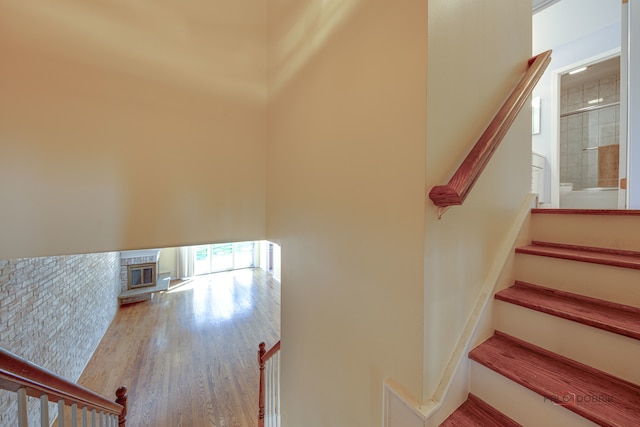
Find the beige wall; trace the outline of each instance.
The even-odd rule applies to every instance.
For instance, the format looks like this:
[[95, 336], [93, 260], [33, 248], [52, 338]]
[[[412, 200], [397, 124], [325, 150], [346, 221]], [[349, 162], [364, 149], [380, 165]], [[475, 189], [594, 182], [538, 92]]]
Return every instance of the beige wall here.
[[375, 426], [381, 423], [382, 379], [390, 375], [417, 396], [421, 393], [423, 318], [423, 240], [425, 152], [426, 35], [427, 13], [425, 1], [391, 2], [387, 0], [326, 2], [317, 0], [285, 10], [286, 1], [270, 2], [268, 51], [269, 83], [267, 238], [282, 245], [282, 418], [284, 426]]
[[114, 2], [108, 11], [74, 0], [49, 5], [7, 0], [0, 7], [0, 49], [3, 53], [0, 82], [0, 259], [269, 238], [282, 246], [283, 421], [285, 426], [373, 426], [381, 423], [382, 379], [389, 375], [414, 396], [431, 396], [497, 249], [529, 188], [530, 124], [525, 110], [462, 208], [454, 208], [439, 222], [430, 201], [425, 202], [425, 188], [445, 182], [519, 77], [530, 54], [530, 4], [511, 1], [389, 0], [270, 0], [268, 12], [252, 3], [215, 1], [209, 10], [173, 11], [141, 2]]
[[[427, 161], [426, 188], [446, 183], [455, 169], [484, 129], [525, 70], [531, 44], [531, 3], [507, 0], [471, 1], [429, 0], [429, 21], [427, 109]], [[441, 220], [436, 220], [436, 209], [429, 201], [425, 221], [425, 277], [424, 398], [431, 397], [438, 383], [493, 260], [493, 255], [499, 247], [530, 189], [531, 169], [531, 133], [530, 110], [526, 105], [462, 207], [451, 207]]]
[[[155, 6], [142, 2], [113, 2], [101, 5], [71, 0], [56, 5], [38, 4], [9, 0], [0, 6], [0, 50], [3, 54], [0, 81], [0, 259], [181, 245], [203, 242], [238, 241], [264, 238], [265, 198], [265, 126], [266, 114], [265, 59], [266, 6], [237, 2], [216, 1], [203, 8], [189, 10], [188, 3]], [[227, 25], [210, 25], [220, 19]]]

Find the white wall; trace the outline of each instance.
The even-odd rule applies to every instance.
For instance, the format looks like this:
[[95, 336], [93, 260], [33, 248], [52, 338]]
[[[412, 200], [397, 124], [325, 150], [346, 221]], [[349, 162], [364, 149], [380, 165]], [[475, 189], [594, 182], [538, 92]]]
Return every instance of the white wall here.
[[628, 71], [629, 81], [629, 118], [628, 122], [629, 128], [628, 140], [629, 146], [629, 158], [628, 158], [629, 170], [628, 175], [629, 209], [640, 209], [640, 7], [637, 2], [627, 3], [628, 9], [628, 21], [630, 30], [629, 45], [629, 67]]
[[259, 245], [259, 267], [265, 271], [269, 271], [268, 256], [269, 258], [269, 245], [273, 245], [272, 255], [273, 257], [273, 268], [272, 272], [273, 276], [277, 281], [281, 282], [281, 249], [279, 245], [271, 242], [265, 241], [260, 241], [258, 247]]
[[273, 271], [272, 273], [274, 278], [279, 282], [281, 282], [282, 274], [282, 266], [281, 268], [282, 262], [281, 249], [280, 245], [273, 243]]
[[269, 242], [264, 240], [258, 242], [258, 267], [266, 271], [268, 271], [268, 248]]
[[158, 262], [158, 273], [170, 273], [171, 280], [178, 278], [177, 269], [178, 271], [177, 264], [178, 248], [165, 248], [160, 251]]
[[423, 1], [354, 0], [295, 2], [269, 2], [269, 84], [267, 237], [282, 246], [282, 426], [372, 427], [381, 425], [383, 377], [390, 375], [414, 395], [421, 395], [423, 312], [423, 239], [425, 151], [427, 3]]
[[[88, 3], [74, 0], [55, 5], [26, 3], [18, 0], [7, 0], [0, 5], [0, 50], [3, 56], [0, 72], [0, 245], [0, 258], [8, 258], [175, 246], [200, 243], [256, 240], [264, 238], [266, 93], [265, 59], [266, 6], [217, 0], [191, 11], [182, 3], [158, 5], [145, 2]], [[221, 20], [227, 25], [206, 25]]]
[[552, 47], [561, 46], [580, 39], [600, 30], [615, 24], [619, 24], [621, 19], [621, 2], [617, 0], [563, 0], [533, 15], [533, 32], [532, 45], [534, 54], [540, 53]]
[[[430, 0], [429, 5], [427, 113], [426, 188], [446, 183], [525, 72], [531, 53], [531, 3], [496, 0], [477, 2], [452, 2], [448, 0]], [[424, 341], [424, 399], [431, 398], [438, 385], [484, 281], [487, 277], [498, 250], [504, 242], [509, 228], [514, 222], [530, 188], [531, 170], [531, 109], [526, 106], [504, 139], [463, 205], [453, 207], [438, 221], [435, 206], [428, 200], [425, 220], [424, 299], [425, 326]]]
[[552, 141], [557, 137], [557, 128], [552, 127], [552, 114], [559, 111], [559, 99], [553, 96], [553, 86], [552, 77], [571, 65], [621, 49], [621, 4], [619, 0], [563, 0], [533, 16], [533, 35], [532, 44], [534, 54], [549, 50], [553, 50], [551, 63], [532, 94], [541, 98], [541, 133], [532, 136], [532, 149], [545, 156], [547, 160], [545, 193], [555, 199], [559, 198], [558, 187], [552, 187], [552, 181], [559, 183], [559, 174], [553, 175], [554, 171], [559, 171], [558, 144], [554, 145]]

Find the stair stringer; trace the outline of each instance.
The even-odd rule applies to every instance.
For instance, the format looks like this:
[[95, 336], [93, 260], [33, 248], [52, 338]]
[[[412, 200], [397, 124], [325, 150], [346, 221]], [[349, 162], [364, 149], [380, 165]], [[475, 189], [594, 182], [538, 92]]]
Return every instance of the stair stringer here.
[[483, 341], [490, 337], [494, 329], [493, 318], [494, 294], [511, 285], [515, 279], [514, 259], [516, 247], [530, 242], [531, 238], [530, 223], [532, 206], [535, 195], [530, 193], [525, 197], [519, 212], [504, 238], [499, 250], [495, 255], [493, 263], [485, 279], [454, 350], [451, 355], [433, 396], [422, 405], [418, 404], [419, 400], [412, 397], [396, 382], [390, 378], [385, 379], [383, 385], [383, 427], [436, 427], [441, 423], [466, 400], [470, 389], [470, 378], [471, 362], [467, 356], [470, 350]]

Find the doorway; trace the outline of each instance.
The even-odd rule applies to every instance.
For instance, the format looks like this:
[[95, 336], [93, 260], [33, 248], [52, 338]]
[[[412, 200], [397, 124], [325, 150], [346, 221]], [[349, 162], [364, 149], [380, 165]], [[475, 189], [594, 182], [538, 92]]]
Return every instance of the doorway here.
[[569, 209], [618, 209], [618, 185], [621, 174], [620, 159], [621, 150], [625, 150], [621, 130], [621, 102], [620, 56], [616, 55], [599, 61], [575, 65], [572, 69], [559, 74], [560, 113], [559, 118], [559, 175], [560, 179], [559, 200], [559, 207]]

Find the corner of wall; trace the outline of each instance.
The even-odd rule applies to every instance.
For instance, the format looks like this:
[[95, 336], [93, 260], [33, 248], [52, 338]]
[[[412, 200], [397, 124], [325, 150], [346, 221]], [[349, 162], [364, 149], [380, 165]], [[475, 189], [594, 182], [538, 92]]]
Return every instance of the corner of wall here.
[[437, 388], [431, 400], [433, 402], [425, 416], [426, 421], [425, 426], [437, 426], [449, 416], [456, 408], [466, 400], [469, 390], [469, 363], [467, 357], [468, 352], [475, 346], [489, 337], [493, 332], [494, 327], [493, 316], [493, 296], [496, 291], [507, 288], [514, 279], [513, 264], [515, 247], [522, 244], [529, 239], [529, 221], [531, 209], [534, 202], [534, 194], [529, 193], [525, 198], [515, 219], [511, 225], [494, 257], [494, 261], [478, 295], [467, 320], [463, 331], [451, 356]]
[[426, 417], [425, 407], [420, 405], [401, 385], [391, 378], [385, 378], [383, 384], [383, 427], [392, 427], [396, 426], [409, 427], [425, 427]]

